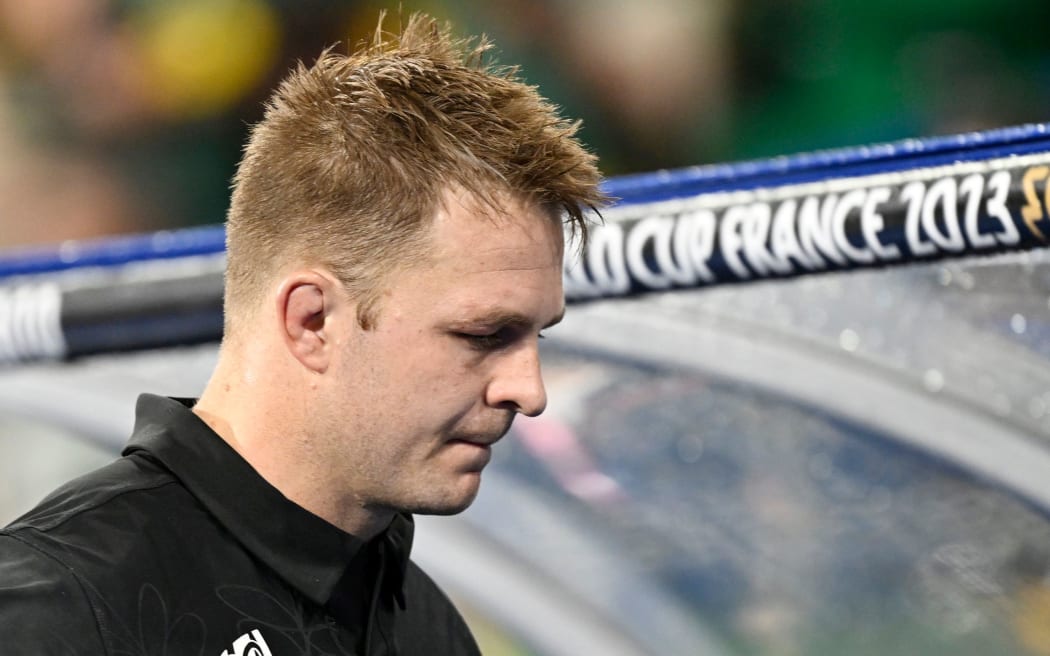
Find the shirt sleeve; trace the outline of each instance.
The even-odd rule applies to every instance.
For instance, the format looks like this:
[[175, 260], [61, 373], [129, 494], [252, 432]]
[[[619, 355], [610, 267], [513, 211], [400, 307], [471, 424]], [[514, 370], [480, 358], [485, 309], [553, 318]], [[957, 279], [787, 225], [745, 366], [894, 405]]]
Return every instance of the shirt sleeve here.
[[94, 612], [80, 584], [68, 567], [18, 537], [8, 534], [0, 534], [0, 642], [4, 656], [106, 656], [108, 652], [104, 645]]

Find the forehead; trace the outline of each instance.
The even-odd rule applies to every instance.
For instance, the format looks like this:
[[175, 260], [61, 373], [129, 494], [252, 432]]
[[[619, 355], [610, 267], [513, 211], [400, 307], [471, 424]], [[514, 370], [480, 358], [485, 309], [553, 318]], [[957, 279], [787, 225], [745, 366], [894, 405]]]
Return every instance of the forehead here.
[[515, 322], [541, 327], [556, 319], [564, 310], [562, 279], [563, 234], [561, 224], [541, 205], [510, 200], [496, 211], [466, 194], [448, 196], [438, 209], [422, 243], [422, 256], [387, 279], [382, 313], [397, 325], [430, 323], [440, 327], [451, 322], [478, 321], [486, 317], [516, 317]]
[[462, 274], [493, 272], [524, 272], [540, 269], [561, 268], [564, 244], [561, 224], [547, 207], [512, 196], [504, 196], [497, 208], [467, 193], [455, 193], [449, 192], [439, 205], [429, 232], [428, 252], [431, 265], [448, 268]]

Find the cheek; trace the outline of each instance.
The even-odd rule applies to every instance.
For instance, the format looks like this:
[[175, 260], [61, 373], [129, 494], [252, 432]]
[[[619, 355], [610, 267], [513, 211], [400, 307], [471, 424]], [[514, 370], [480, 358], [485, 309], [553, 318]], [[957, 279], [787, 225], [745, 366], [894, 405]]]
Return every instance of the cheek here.
[[412, 408], [420, 420], [430, 426], [437, 424], [447, 430], [479, 414], [485, 407], [485, 380], [483, 367], [464, 363], [462, 358], [447, 358], [443, 360], [433, 359], [422, 366], [416, 367], [410, 374], [411, 383], [404, 396], [406, 407]]
[[412, 368], [408, 373], [410, 383], [409, 388], [414, 398], [408, 400], [423, 405], [460, 405], [472, 403], [474, 397], [479, 395], [483, 386], [475, 372], [451, 362], [443, 363], [432, 361], [426, 366]]
[[367, 336], [358, 348], [347, 353], [347, 374], [357, 390], [350, 394], [369, 406], [362, 410], [371, 414], [382, 412], [399, 423], [411, 423], [415, 414], [421, 422], [446, 421], [450, 414], [462, 415], [483, 398], [488, 367], [492, 358], [469, 348], [455, 337], [441, 334], [435, 335], [419, 330], [403, 330], [403, 325], [392, 323], [386, 331], [381, 324], [378, 332]]

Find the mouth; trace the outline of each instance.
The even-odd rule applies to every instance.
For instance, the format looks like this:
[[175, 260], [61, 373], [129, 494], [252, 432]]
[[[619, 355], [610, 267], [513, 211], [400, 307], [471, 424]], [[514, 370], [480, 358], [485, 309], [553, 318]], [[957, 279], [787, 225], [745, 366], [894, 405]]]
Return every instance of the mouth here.
[[485, 451], [490, 451], [492, 445], [500, 438], [493, 439], [471, 438], [456, 438], [447, 441], [447, 444], [459, 444], [468, 446]]
[[477, 426], [470, 428], [464, 428], [449, 435], [446, 444], [465, 444], [482, 450], [489, 451], [493, 445], [504, 437], [510, 431], [514, 416], [509, 414], [502, 423], [485, 426]]
[[465, 472], [479, 472], [487, 466], [491, 459], [491, 445], [496, 440], [483, 440], [475, 438], [460, 438], [446, 441], [444, 449], [448, 449], [448, 453], [454, 457], [458, 463], [457, 467], [462, 467]]
[[462, 431], [457, 434], [450, 435], [445, 443], [445, 447], [450, 449], [453, 453], [457, 453], [462, 462], [467, 463], [470, 469], [479, 471], [491, 460], [492, 446], [510, 430], [509, 422], [504, 426], [498, 426], [491, 430]]

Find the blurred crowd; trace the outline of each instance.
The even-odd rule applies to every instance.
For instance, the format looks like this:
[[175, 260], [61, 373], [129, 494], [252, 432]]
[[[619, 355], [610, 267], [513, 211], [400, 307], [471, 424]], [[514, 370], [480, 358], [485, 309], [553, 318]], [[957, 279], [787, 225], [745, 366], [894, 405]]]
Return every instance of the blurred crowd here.
[[405, 0], [395, 3], [365, 0], [0, 0], [0, 247], [216, 222], [224, 217], [229, 183], [248, 126], [259, 117], [267, 93], [297, 60], [310, 61], [328, 44], [346, 49], [368, 36], [381, 9], [389, 9], [388, 26], [395, 27], [399, 16], [419, 9], [452, 21], [460, 33], [486, 33], [498, 44], [500, 62], [520, 64], [523, 76], [584, 124], [583, 135], [610, 175], [749, 158], [1050, 119], [1050, 45], [1044, 36], [1050, 13], [1046, 0], [945, 0], [861, 2], [850, 0], [493, 0]]

